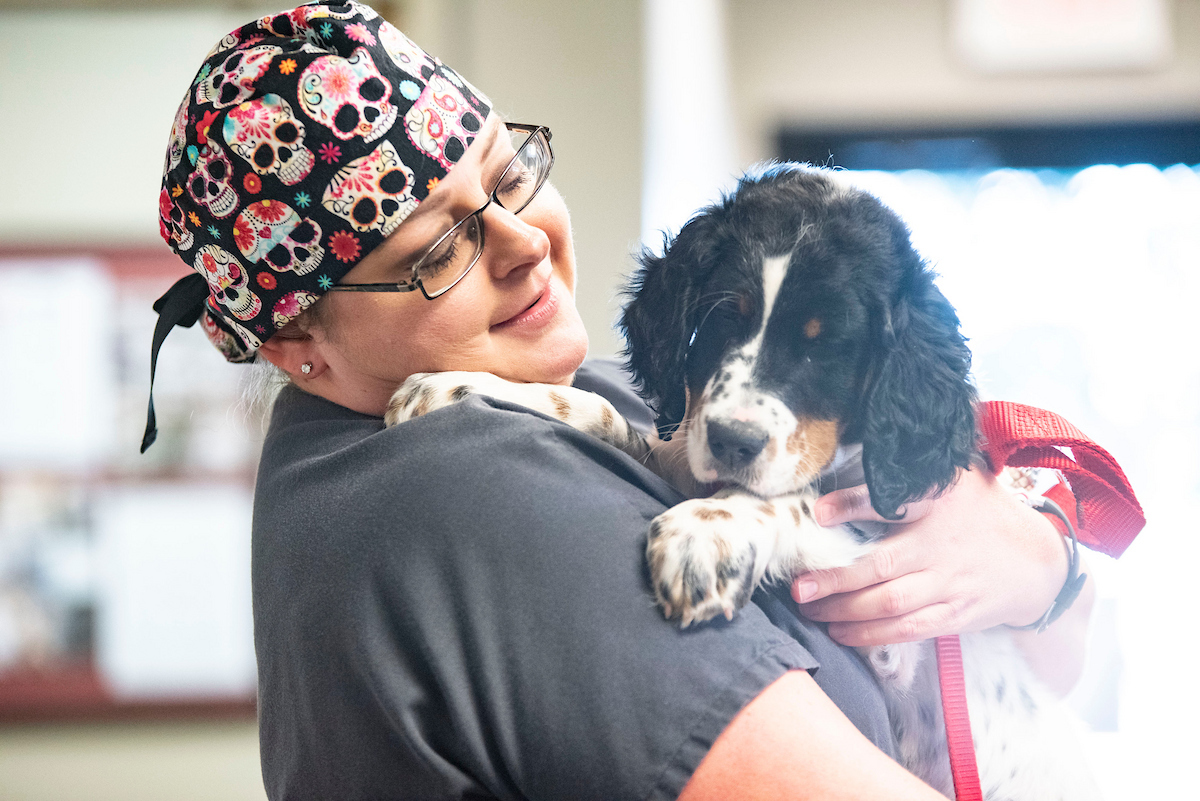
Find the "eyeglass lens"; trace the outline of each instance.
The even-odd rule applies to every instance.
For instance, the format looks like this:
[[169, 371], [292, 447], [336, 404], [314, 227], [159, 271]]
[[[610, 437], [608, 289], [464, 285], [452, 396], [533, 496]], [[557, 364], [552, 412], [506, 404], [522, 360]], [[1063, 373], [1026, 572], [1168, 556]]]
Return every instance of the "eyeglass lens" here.
[[[414, 278], [420, 282], [428, 296], [435, 296], [452, 286], [469, 271], [481, 254], [484, 240], [480, 213], [475, 213], [460, 222], [425, 254], [414, 268]], [[552, 161], [549, 143], [544, 131], [540, 131], [530, 139], [529, 129], [508, 131], [510, 153], [520, 149], [492, 190], [493, 197], [503, 208], [515, 214], [523, 210], [528, 205], [547, 178]]]

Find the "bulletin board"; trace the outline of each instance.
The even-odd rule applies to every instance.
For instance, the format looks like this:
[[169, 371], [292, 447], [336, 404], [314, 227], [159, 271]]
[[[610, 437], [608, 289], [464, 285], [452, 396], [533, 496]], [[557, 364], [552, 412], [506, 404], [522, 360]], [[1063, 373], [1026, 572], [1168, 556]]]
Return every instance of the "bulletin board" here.
[[263, 426], [238, 401], [245, 368], [227, 365], [196, 327], [175, 332], [162, 349], [155, 388], [160, 440], [144, 455], [138, 453], [146, 413], [150, 340], [156, 318], [150, 304], [187, 270], [166, 249], [0, 249], [0, 336], [9, 345], [5, 378], [0, 387], [0, 563], [0, 723], [48, 720], [253, 716], [255, 687], [249, 572], [252, 486]]

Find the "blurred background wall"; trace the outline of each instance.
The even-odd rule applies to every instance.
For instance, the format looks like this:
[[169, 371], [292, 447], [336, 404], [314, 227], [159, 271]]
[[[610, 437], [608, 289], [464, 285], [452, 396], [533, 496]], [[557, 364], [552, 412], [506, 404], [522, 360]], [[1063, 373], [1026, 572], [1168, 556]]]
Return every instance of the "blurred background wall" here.
[[[260, 430], [236, 408], [239, 370], [224, 364], [195, 329], [176, 333], [163, 350], [157, 387], [164, 441], [145, 458], [135, 454], [144, 412], [151, 301], [185, 271], [158, 240], [155, 205], [167, 135], [179, 99], [204, 54], [223, 33], [282, 4], [238, 1], [0, 0], [0, 321], [9, 365], [0, 381], [0, 710], [6, 686], [14, 713], [0, 727], [0, 798], [260, 798], [245, 595], [246, 513]], [[609, 0], [396, 0], [376, 4], [381, 13], [488, 93], [507, 117], [552, 126], [557, 159], [553, 179], [571, 208], [580, 271], [579, 302], [596, 356], [615, 353], [621, 344], [612, 329], [621, 282], [642, 243], [654, 247], [754, 161], [782, 155], [786, 134], [880, 136], [895, 130], [960, 131], [1010, 126], [1165, 125], [1200, 122], [1200, 0]], [[1146, 502], [1152, 526], [1122, 562], [1095, 566], [1108, 586], [1098, 663], [1085, 687], [1099, 702], [1093, 751], [1117, 799], [1175, 790], [1191, 735], [1176, 738], [1162, 708], [1186, 719], [1200, 708], [1167, 643], [1182, 632], [1163, 618], [1193, 620], [1190, 532], [1197, 514], [1200, 379], [1191, 347], [1200, 222], [1195, 157], [1184, 166], [1028, 172], [1001, 163], [950, 173], [869, 168], [855, 178], [901, 210], [963, 315], [986, 391], [1058, 409], [1115, 452]], [[192, 620], [200, 635], [169, 638], [196, 598], [236, 599]], [[45, 299], [80, 285], [94, 287], [66, 308]], [[177, 504], [191, 503], [196, 527], [181, 531]], [[79, 693], [79, 703], [47, 701], [47, 689]], [[1080, 302], [1093, 305], [1092, 322], [1074, 327]], [[157, 596], [165, 611], [158, 620], [139, 614]], [[1119, 228], [1130, 236], [1114, 245], [1106, 236]], [[1144, 632], [1121, 647], [1118, 632]], [[100, 314], [89, 298], [109, 298]]]
[[[791, 2], [784, 0], [731, 0], [726, 6], [731, 54], [730, 63], [742, 162], [775, 155], [775, 138], [780, 125], [892, 127], [1007, 123], [1196, 118], [1200, 84], [1200, 3], [1182, 0], [1161, 3], [1091, 2], [1010, 2], [995, 5], [1018, 9], [1049, 30], [1046, 38], [1059, 45], [1061, 66], [1056, 66], [1031, 43], [1025, 67], [967, 53], [955, 27], [961, 8], [979, 4], [924, 0], [897, 3], [878, 0]], [[1149, 55], [1129, 54], [1122, 65], [1119, 51], [1106, 68], [1103, 54], [1074, 53], [1068, 36], [1122, 6], [1128, 8], [1141, 5], [1150, 17], [1160, 7], [1167, 25], [1165, 39]]]

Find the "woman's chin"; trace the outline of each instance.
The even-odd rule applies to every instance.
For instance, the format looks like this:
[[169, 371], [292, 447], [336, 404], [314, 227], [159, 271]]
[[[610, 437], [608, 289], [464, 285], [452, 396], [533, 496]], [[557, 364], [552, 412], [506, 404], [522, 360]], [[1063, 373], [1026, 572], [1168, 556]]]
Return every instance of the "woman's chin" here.
[[551, 383], [565, 385], [570, 385], [573, 381], [575, 373], [579, 369], [587, 355], [586, 342], [583, 348], [576, 358], [568, 360], [564, 360], [562, 364], [556, 367], [555, 371], [558, 377], [544, 383]]
[[553, 356], [553, 369], [560, 378], [552, 383], [570, 384], [575, 373], [587, 357], [589, 343], [585, 327], [576, 310], [572, 304], [571, 310], [570, 333], [564, 336], [562, 341], [553, 353], [547, 356]]
[[546, 348], [540, 352], [528, 354], [528, 358], [522, 363], [513, 365], [514, 374], [520, 377], [512, 379], [526, 382], [568, 385], [572, 382], [574, 374], [580, 367], [587, 355], [588, 342], [581, 323], [578, 335], [560, 339], [558, 342], [546, 343]]

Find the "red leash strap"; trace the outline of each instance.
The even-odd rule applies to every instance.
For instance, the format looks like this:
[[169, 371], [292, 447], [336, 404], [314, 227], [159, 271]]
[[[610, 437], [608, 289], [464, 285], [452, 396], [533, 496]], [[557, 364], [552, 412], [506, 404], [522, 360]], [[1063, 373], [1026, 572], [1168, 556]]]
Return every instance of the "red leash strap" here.
[[956, 801], [983, 801], [978, 772], [966, 701], [964, 676], [960, 641], [957, 635], [936, 637], [936, 652], [950, 762]]
[[[1120, 556], [1146, 523], [1143, 512], [1124, 473], [1113, 457], [1062, 417], [1048, 411], [1016, 403], [992, 401], [976, 407], [983, 449], [995, 473], [1007, 466], [1052, 468], [1061, 472], [1070, 486], [1059, 483], [1044, 496], [1056, 502], [1072, 519], [1081, 543], [1114, 557]], [[936, 650], [948, 746], [956, 801], [983, 801], [967, 709], [960, 640], [957, 635], [936, 637]], [[1053, 517], [1054, 524], [1065, 534], [1065, 526]]]
[[[983, 449], [996, 473], [1005, 466], [1054, 468], [1064, 475], [1077, 502], [1074, 518], [1079, 540], [1089, 547], [1115, 557], [1120, 556], [1145, 524], [1144, 514], [1126, 477], [1115, 459], [1065, 419], [1051, 412], [1015, 403], [993, 401], [980, 404], [977, 409]], [[1070, 515], [1073, 504], [1051, 496]], [[1068, 447], [1070, 456], [1059, 449]]]

